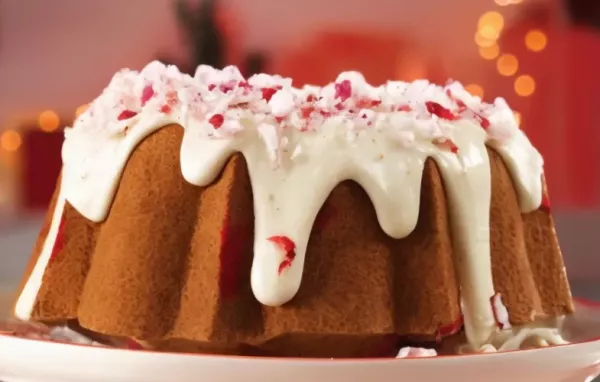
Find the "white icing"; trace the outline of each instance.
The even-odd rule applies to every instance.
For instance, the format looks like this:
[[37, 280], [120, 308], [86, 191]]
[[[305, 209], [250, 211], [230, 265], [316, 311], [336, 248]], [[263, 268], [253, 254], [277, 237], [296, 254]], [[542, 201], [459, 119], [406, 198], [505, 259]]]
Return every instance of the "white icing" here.
[[568, 344], [561, 336], [558, 330], [554, 328], [522, 328], [515, 332], [501, 332], [502, 335], [495, 336], [492, 341], [492, 343], [498, 343], [497, 351], [520, 350], [527, 339], [534, 339], [534, 344], [538, 347], [552, 345], [557, 345]]
[[550, 319], [523, 325], [516, 326], [511, 328], [497, 331], [483, 346], [475, 347], [471, 344], [466, 344], [459, 347], [458, 351], [460, 354], [479, 353], [490, 353], [515, 350], [520, 350], [533, 347], [543, 347], [567, 344], [568, 342], [563, 339], [560, 333], [560, 328], [561, 324], [555, 319]]
[[37, 295], [41, 286], [44, 273], [52, 254], [56, 239], [58, 235], [63, 212], [65, 203], [61, 185], [61, 190], [57, 199], [48, 233], [39, 256], [29, 277], [15, 305], [14, 312], [16, 317], [23, 320], [28, 320], [32, 313]]
[[[422, 80], [411, 83], [391, 82], [379, 87], [370, 86], [359, 73], [344, 73], [333, 83], [323, 87], [292, 88], [290, 79], [258, 74], [246, 82], [233, 66], [220, 71], [205, 66], [199, 67], [194, 78], [154, 61], [139, 73], [127, 70], [118, 73], [104, 92], [65, 134], [61, 195], [43, 251], [18, 301], [16, 315], [24, 320], [29, 318], [55, 239], [65, 199], [90, 220], [101, 221], [106, 218], [123, 170], [133, 150], [147, 135], [172, 122], [185, 128], [181, 152], [181, 171], [187, 182], [200, 186], [211, 184], [234, 152], [242, 152], [247, 162], [254, 195], [255, 237], [251, 282], [255, 297], [265, 305], [281, 305], [293, 298], [301, 284], [306, 247], [316, 215], [333, 188], [342, 181], [350, 179], [359, 183], [371, 198], [381, 227], [390, 237], [401, 238], [409, 235], [417, 224], [422, 173], [427, 157], [433, 158], [440, 168], [448, 197], [459, 277], [466, 335], [470, 344], [477, 349], [489, 342], [498, 331], [489, 297], [494, 295], [490, 257], [489, 226], [491, 183], [486, 143], [495, 148], [503, 158], [513, 178], [523, 213], [537, 209], [541, 202], [542, 158], [517, 126], [511, 110], [501, 98], [488, 105], [471, 96], [456, 82], [443, 88]], [[285, 236], [294, 243], [295, 259], [279, 272], [287, 252], [269, 237]]]

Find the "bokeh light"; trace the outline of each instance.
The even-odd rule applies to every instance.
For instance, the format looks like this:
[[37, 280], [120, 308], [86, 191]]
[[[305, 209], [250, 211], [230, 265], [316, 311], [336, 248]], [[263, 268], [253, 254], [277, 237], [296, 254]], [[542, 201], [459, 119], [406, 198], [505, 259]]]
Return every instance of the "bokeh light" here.
[[89, 108], [89, 104], [83, 104], [78, 107], [75, 112], [75, 117], [77, 118], [82, 114]]
[[483, 36], [478, 32], [476, 32], [474, 39], [476, 44], [480, 47], [490, 47], [496, 44], [496, 40], [494, 39], [490, 39], [486, 38]]
[[483, 46], [479, 48], [479, 53], [481, 57], [487, 60], [492, 60], [497, 58], [500, 52], [499, 46], [498, 45], [494, 43], [493, 45], [487, 47]]
[[477, 84], [469, 84], [465, 86], [465, 90], [467, 90], [471, 95], [483, 98], [484, 92], [484, 90], [482, 86]]
[[518, 71], [519, 65], [517, 58], [511, 54], [504, 54], [498, 58], [497, 63], [497, 69], [500, 74], [506, 76], [512, 76]]
[[60, 124], [60, 118], [54, 111], [48, 110], [41, 113], [38, 118], [38, 123], [41, 130], [46, 132], [50, 132], [54, 131], [59, 128]]
[[9, 152], [13, 152], [17, 151], [20, 147], [22, 143], [22, 139], [20, 135], [17, 131], [13, 130], [7, 130], [2, 133], [0, 140], [0, 145], [2, 149]]
[[525, 39], [525, 44], [527, 48], [531, 51], [536, 52], [542, 51], [546, 47], [547, 43], [547, 36], [543, 31], [539, 30], [531, 30], [526, 34]]
[[499, 35], [499, 30], [492, 28], [494, 27], [488, 26], [484, 26], [484, 27], [478, 30], [478, 34], [485, 40], [491, 41], [495, 41], [498, 39]]
[[[496, 32], [496, 35], [500, 33], [504, 26], [504, 17], [498, 12], [494, 11], [490, 11], [483, 14], [479, 19], [478, 26], [478, 30], [482, 32], [485, 30], [492, 30]], [[483, 36], [488, 37], [485, 33], [481, 33]]]
[[521, 113], [517, 111], [513, 111], [514, 117], [516, 122], [518, 126], [520, 126], [522, 121], [522, 117]]
[[520, 75], [515, 80], [514, 87], [515, 91], [519, 96], [526, 97], [532, 95], [535, 91], [536, 86], [535, 81], [530, 75]]

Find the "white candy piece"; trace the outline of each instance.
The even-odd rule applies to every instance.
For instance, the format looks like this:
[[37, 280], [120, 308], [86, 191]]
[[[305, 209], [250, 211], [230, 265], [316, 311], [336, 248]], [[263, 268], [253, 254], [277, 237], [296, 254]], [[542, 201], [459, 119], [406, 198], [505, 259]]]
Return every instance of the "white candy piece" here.
[[413, 347], [405, 347], [401, 348], [396, 358], [416, 358], [437, 357], [437, 352], [433, 349], [419, 348]]

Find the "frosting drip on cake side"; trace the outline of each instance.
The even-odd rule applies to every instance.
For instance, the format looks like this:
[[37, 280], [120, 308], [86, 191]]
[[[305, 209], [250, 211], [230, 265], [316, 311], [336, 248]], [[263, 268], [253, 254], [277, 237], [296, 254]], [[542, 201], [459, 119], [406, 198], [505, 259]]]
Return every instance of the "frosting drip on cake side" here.
[[[316, 215], [333, 188], [343, 180], [354, 180], [362, 186], [372, 200], [381, 227], [390, 237], [403, 238], [410, 234], [417, 224], [423, 168], [428, 156], [435, 160], [442, 174], [448, 198], [455, 252], [461, 266], [458, 270], [466, 334], [470, 344], [477, 349], [488, 343], [498, 330], [490, 298], [495, 295], [492, 279], [489, 236], [489, 218], [491, 191], [490, 168], [486, 145], [499, 151], [511, 173], [523, 213], [539, 208], [542, 198], [542, 158], [517, 125], [512, 112], [501, 98], [489, 105], [468, 94], [457, 82], [442, 88], [421, 80], [411, 83], [391, 82], [379, 87], [369, 86], [359, 73], [342, 73], [335, 82], [324, 87], [293, 88], [290, 80], [276, 76], [258, 75], [246, 81], [233, 66], [220, 71], [200, 66], [194, 78], [180, 73], [177, 69], [153, 62], [140, 72], [125, 70], [118, 73], [104, 92], [66, 133], [63, 155], [62, 205], [65, 199], [90, 220], [101, 221], [106, 218], [126, 162], [137, 145], [151, 133], [168, 124], [180, 124], [185, 130], [181, 151], [181, 171], [187, 182], [206, 187], [216, 178], [231, 155], [240, 151], [246, 159], [254, 194], [255, 239], [251, 281], [255, 297], [265, 305], [280, 305], [292, 299], [300, 287], [307, 244]], [[20, 318], [29, 319], [48, 259], [42, 254], [17, 303], [16, 313]], [[53, 248], [52, 226], [45, 247]], [[59, 215], [51, 224], [58, 225]]]

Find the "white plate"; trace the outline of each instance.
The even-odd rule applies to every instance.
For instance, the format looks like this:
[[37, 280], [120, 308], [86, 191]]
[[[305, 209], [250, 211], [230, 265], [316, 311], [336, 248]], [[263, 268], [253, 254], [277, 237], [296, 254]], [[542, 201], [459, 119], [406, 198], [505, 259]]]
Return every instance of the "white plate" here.
[[336, 381], [353, 382], [366, 381], [387, 382], [460, 380], [461, 382], [526, 381], [587, 382], [600, 372], [600, 304], [577, 299], [577, 313], [565, 321], [565, 335], [571, 336], [572, 344], [542, 349], [490, 354], [413, 359], [339, 360], [285, 359], [195, 355], [101, 348], [33, 340], [0, 335], [0, 380], [6, 382], [169, 382], [197, 382], [201, 381], [220, 382], [331, 382]]

